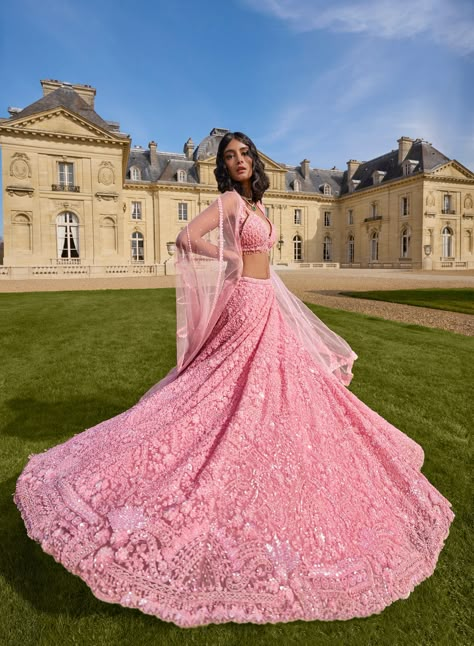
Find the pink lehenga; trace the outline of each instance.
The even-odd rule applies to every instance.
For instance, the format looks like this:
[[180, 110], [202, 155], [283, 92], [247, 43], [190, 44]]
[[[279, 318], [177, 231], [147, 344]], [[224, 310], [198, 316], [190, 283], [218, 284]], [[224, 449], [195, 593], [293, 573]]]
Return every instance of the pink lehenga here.
[[[15, 498], [31, 538], [73, 573], [81, 577], [99, 599], [138, 609], [184, 627], [232, 621], [256, 623], [345, 619], [378, 613], [395, 600], [407, 597], [416, 585], [432, 573], [453, 517], [449, 502], [420, 473], [424, 453], [418, 445], [361, 402], [346, 388], [355, 356], [346, 343], [329, 330], [287, 290], [272, 270], [270, 279], [242, 277], [242, 201], [236, 193], [227, 193], [191, 222], [178, 238], [177, 285], [178, 365], [132, 408], [30, 459], [18, 482]], [[253, 230], [266, 224], [253, 220]], [[266, 244], [274, 243], [273, 230]]]

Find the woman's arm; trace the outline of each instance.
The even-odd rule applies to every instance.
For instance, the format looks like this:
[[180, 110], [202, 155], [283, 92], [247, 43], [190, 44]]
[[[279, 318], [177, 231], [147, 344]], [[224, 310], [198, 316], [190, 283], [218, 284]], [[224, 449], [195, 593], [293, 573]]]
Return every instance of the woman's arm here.
[[[192, 253], [203, 256], [213, 258], [219, 258], [219, 251], [217, 246], [208, 241], [203, 238], [206, 234], [219, 226], [219, 213], [218, 200], [216, 200], [191, 221], [178, 235], [176, 241], [176, 245], [178, 249], [186, 253]], [[228, 214], [234, 212], [236, 217], [239, 204], [238, 198], [231, 192], [226, 192], [220, 196], [223, 211], [228, 217]]]

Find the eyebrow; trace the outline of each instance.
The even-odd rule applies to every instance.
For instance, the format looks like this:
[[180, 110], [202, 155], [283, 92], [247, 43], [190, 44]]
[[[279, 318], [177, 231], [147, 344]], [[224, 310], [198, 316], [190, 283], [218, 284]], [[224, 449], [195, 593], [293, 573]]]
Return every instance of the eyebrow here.
[[[243, 145], [239, 147], [239, 150], [245, 149], [249, 149], [249, 146], [244, 144]], [[231, 153], [231, 152], [235, 152], [235, 149], [229, 149], [231, 150], [226, 150], [224, 154]]]

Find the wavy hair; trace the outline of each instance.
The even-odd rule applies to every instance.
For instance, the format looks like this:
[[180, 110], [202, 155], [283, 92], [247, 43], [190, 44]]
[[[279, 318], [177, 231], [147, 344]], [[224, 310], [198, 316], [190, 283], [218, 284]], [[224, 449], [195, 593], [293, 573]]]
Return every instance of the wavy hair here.
[[252, 201], [261, 201], [265, 192], [269, 187], [270, 183], [268, 178], [264, 171], [264, 164], [260, 158], [255, 145], [249, 137], [240, 132], [230, 132], [225, 134], [220, 143], [218, 148], [214, 173], [217, 181], [219, 191], [222, 193], [234, 189], [241, 195], [244, 193], [240, 182], [232, 180], [227, 170], [224, 159], [224, 152], [230, 142], [235, 139], [248, 146], [253, 163], [253, 172], [251, 178]]

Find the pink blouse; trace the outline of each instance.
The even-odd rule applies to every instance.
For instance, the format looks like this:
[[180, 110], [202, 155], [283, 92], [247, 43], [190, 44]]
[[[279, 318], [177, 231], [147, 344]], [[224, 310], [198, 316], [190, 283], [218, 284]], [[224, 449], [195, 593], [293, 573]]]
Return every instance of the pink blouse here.
[[255, 212], [244, 208], [241, 213], [241, 217], [239, 227], [241, 245], [243, 254], [248, 254], [262, 252], [269, 252], [276, 240], [275, 230], [270, 220], [265, 216], [266, 223], [263, 217]]

